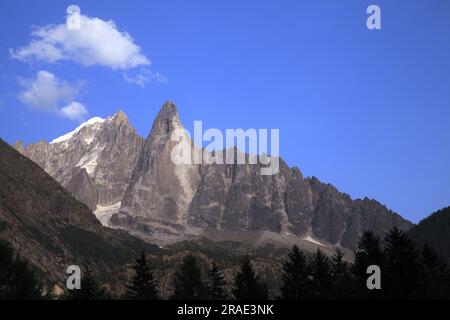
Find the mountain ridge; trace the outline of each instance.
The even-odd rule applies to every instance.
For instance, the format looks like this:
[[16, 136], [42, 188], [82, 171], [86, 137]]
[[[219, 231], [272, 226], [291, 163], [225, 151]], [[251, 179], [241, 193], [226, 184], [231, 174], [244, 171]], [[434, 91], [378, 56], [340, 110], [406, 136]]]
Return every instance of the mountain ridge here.
[[[180, 146], [193, 154], [199, 150], [186, 135], [177, 142], [170, 139], [175, 130], [184, 129], [174, 103], [169, 101], [164, 104], [156, 117], [150, 132], [145, 140], [139, 137], [122, 111], [102, 122], [98, 131], [84, 127], [62, 144], [69, 144], [62, 154], [59, 146], [50, 146], [44, 142], [24, 147], [20, 144], [15, 145], [16, 149], [37, 162], [78, 198], [95, 210], [98, 206], [107, 207], [120, 205], [120, 209], [110, 214], [109, 226], [122, 228], [147, 240], [162, 243], [182, 240], [184, 235], [202, 235], [204, 229], [214, 229], [233, 232], [266, 231], [282, 234], [293, 234], [303, 239], [309, 237], [333, 246], [337, 245], [353, 249], [363, 231], [370, 229], [381, 236], [389, 229], [395, 226], [408, 230], [412, 224], [378, 202], [367, 198], [352, 200], [350, 196], [337, 190], [333, 185], [321, 183], [316, 177], [304, 178], [299, 168], [291, 168], [280, 158], [280, 172], [273, 176], [260, 176], [261, 164], [252, 165], [224, 164], [189, 164], [175, 165], [171, 160], [171, 152], [175, 146]], [[70, 168], [60, 160], [69, 152], [78, 162], [72, 161], [74, 167], [84, 167], [85, 172]], [[102, 149], [94, 157], [95, 161], [89, 157], [95, 153], [95, 148]]]
[[423, 247], [425, 245], [431, 246], [443, 259], [450, 263], [450, 206], [436, 211], [424, 219], [412, 228], [409, 230], [409, 234], [414, 240], [419, 247]]

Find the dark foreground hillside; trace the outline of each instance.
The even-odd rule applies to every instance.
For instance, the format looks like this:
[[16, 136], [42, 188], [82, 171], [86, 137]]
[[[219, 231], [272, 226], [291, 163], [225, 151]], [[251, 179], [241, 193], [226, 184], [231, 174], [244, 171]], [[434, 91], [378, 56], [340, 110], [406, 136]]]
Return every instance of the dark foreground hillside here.
[[422, 246], [427, 244], [434, 248], [449, 264], [450, 260], [450, 207], [446, 207], [432, 214], [415, 226], [409, 231], [410, 236], [415, 240], [417, 244]]
[[152, 250], [150, 245], [122, 231], [110, 229], [102, 226], [88, 207], [77, 200], [36, 164], [16, 151], [0, 138], [0, 238], [8, 241], [19, 255], [24, 257], [42, 273], [46, 279], [58, 282], [66, 277], [65, 272], [69, 265], [89, 266], [95, 271], [101, 270], [105, 273], [109, 273], [125, 263], [130, 261], [144, 249]]

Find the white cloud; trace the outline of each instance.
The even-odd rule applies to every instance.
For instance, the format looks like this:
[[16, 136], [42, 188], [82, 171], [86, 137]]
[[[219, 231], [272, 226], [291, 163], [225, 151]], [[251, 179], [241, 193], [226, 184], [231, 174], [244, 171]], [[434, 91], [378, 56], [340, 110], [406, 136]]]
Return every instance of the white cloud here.
[[155, 72], [155, 73], [148, 69], [143, 69], [139, 70], [135, 75], [125, 72], [123, 73], [123, 77], [126, 82], [135, 84], [144, 87], [147, 82], [152, 81], [163, 83], [167, 83], [167, 78], [160, 74], [161, 73]]
[[55, 111], [56, 108], [62, 104], [65, 104], [73, 100], [79, 91], [79, 87], [70, 85], [64, 81], [60, 80], [53, 74], [47, 71], [40, 70], [37, 74], [35, 79], [30, 79], [20, 80], [20, 84], [25, 88], [19, 95], [19, 100], [26, 104], [35, 108], [41, 111]]
[[82, 121], [85, 114], [87, 114], [87, 110], [84, 105], [78, 102], [74, 101], [80, 90], [80, 86], [75, 86], [57, 78], [55, 75], [47, 71], [42, 70], [37, 73], [36, 78], [30, 79], [20, 79], [19, 83], [23, 86], [24, 90], [20, 92], [18, 97], [20, 101], [38, 111], [54, 113], [71, 120]]
[[84, 120], [84, 116], [88, 114], [87, 110], [83, 104], [75, 101], [73, 101], [66, 106], [62, 108], [59, 112], [61, 116], [69, 119], [81, 122], [85, 121]]
[[81, 27], [78, 29], [71, 29], [67, 28], [66, 24], [50, 25], [35, 28], [32, 33], [33, 38], [29, 44], [16, 50], [10, 49], [12, 57], [23, 61], [27, 61], [35, 59], [47, 62], [56, 62], [66, 60], [71, 60], [85, 66], [98, 65], [109, 67], [115, 69], [125, 70], [137, 67], [148, 66], [151, 64], [148, 58], [141, 52], [141, 48], [135, 44], [133, 39], [128, 33], [119, 31], [113, 21], [105, 21], [98, 18], [81, 15]]

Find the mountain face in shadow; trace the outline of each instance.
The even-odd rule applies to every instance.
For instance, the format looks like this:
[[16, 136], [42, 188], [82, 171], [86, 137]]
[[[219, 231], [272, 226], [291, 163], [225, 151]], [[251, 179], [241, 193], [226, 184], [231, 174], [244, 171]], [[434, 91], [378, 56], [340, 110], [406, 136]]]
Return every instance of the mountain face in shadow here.
[[447, 263], [450, 263], [450, 207], [446, 207], [432, 214], [417, 225], [410, 229], [409, 234], [415, 241], [420, 246], [428, 245], [438, 252], [440, 256], [447, 260]]
[[9, 241], [17, 253], [26, 258], [51, 280], [59, 281], [66, 278], [66, 268], [71, 265], [78, 265], [83, 268], [89, 267], [95, 271], [111, 271], [120, 265], [133, 259], [142, 249], [150, 247], [147, 243], [131, 236], [126, 232], [103, 227], [92, 212], [87, 206], [76, 199], [38, 165], [19, 153], [1, 139], [0, 141], [0, 238]]
[[193, 154], [198, 149], [187, 135], [178, 141], [171, 141], [172, 132], [184, 129], [176, 107], [172, 102], [167, 102], [161, 109], [154, 122], [150, 134], [145, 140], [137, 135], [122, 111], [107, 119], [93, 118], [75, 130], [49, 143], [43, 141], [25, 147], [20, 143], [16, 143], [15, 148], [43, 168], [77, 198], [91, 208], [104, 225], [124, 229], [148, 241], [165, 244], [182, 241], [191, 236], [207, 236], [211, 234], [220, 234], [221, 238], [251, 231], [274, 234], [282, 238], [294, 237], [298, 240], [353, 249], [364, 231], [369, 230], [380, 236], [395, 226], [407, 230], [413, 225], [375, 200], [365, 199], [354, 200], [331, 185], [322, 183], [317, 178], [304, 178], [299, 168], [291, 168], [280, 158], [280, 172], [272, 176], [261, 176], [261, 164], [188, 164], [176, 165], [171, 160], [172, 149], [181, 146]]

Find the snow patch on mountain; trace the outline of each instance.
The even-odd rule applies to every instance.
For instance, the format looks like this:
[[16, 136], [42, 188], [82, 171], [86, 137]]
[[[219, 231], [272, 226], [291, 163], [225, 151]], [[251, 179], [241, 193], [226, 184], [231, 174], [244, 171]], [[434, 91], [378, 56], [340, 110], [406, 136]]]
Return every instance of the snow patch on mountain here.
[[121, 204], [120, 200], [119, 202], [112, 204], [108, 206], [97, 205], [96, 209], [94, 212], [95, 215], [104, 227], [105, 226], [109, 227], [110, 225], [109, 223], [111, 216], [119, 211]]
[[64, 142], [70, 139], [83, 128], [90, 125], [104, 123], [105, 119], [98, 117], [94, 117], [83, 123], [74, 130], [70, 132], [51, 141], [50, 144], [54, 144]]
[[97, 166], [97, 160], [100, 154], [103, 150], [104, 146], [101, 147], [97, 145], [96, 147], [91, 150], [86, 154], [82, 157], [76, 165], [76, 167], [85, 168], [88, 174], [88, 175], [92, 176]]
[[303, 238], [303, 240], [316, 244], [323, 247], [327, 247], [326, 245], [314, 239], [310, 236], [306, 236], [308, 237]]

